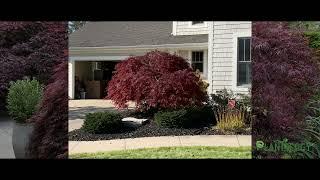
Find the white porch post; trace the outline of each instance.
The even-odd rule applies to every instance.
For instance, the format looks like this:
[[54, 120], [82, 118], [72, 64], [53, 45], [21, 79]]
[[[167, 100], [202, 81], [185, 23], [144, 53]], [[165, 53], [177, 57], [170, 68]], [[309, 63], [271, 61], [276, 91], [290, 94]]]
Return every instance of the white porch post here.
[[209, 83], [208, 92], [209, 94], [213, 93], [213, 84], [212, 86], [213, 80], [213, 72], [212, 74], [213, 68], [213, 49], [214, 41], [213, 43], [214, 30], [213, 21], [209, 21], [208, 23], [209, 27], [208, 42], [208, 62], [208, 69], [207, 78]]
[[192, 50], [189, 50], [188, 53], [188, 60], [191, 67], [192, 67]]
[[68, 94], [70, 99], [74, 99], [74, 95], [75, 83], [75, 61], [73, 60], [69, 60], [68, 65], [68, 83], [69, 81], [68, 86]]
[[203, 64], [203, 73], [206, 79], [208, 80], [208, 51], [206, 50], [202, 51], [204, 52], [203, 57], [204, 55]]

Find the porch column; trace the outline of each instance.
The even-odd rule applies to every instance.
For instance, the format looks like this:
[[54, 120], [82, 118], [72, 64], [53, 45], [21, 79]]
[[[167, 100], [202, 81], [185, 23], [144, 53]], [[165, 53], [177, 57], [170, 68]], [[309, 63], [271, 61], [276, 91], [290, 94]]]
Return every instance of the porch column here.
[[188, 50], [188, 61], [190, 65], [191, 68], [192, 66], [192, 50]]
[[208, 42], [208, 52], [207, 56], [208, 60], [207, 61], [208, 65], [207, 74], [207, 78], [209, 83], [208, 92], [209, 94], [213, 93], [213, 84], [212, 86], [213, 80], [213, 64], [214, 58], [213, 53], [213, 49], [214, 41], [213, 43], [214, 29], [214, 23], [213, 21], [209, 21], [208, 23], [209, 27]]
[[203, 73], [206, 79], [208, 80], [208, 51], [206, 50], [202, 51], [204, 52], [203, 57], [204, 55], [203, 60]]
[[70, 99], [74, 99], [74, 95], [75, 83], [75, 61], [73, 60], [69, 60], [68, 65], [68, 83], [69, 81], [68, 86], [68, 94]]

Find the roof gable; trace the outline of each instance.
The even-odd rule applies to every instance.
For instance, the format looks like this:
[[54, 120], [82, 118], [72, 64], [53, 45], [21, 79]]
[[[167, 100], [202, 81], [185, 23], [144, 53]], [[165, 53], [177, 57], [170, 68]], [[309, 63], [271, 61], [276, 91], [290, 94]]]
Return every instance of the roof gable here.
[[196, 35], [174, 36], [172, 34], [172, 21], [106, 21], [104, 22], [87, 22], [83, 27], [76, 31], [72, 33], [69, 37], [69, 46], [74, 47], [96, 47], [119, 46], [129, 46], [150, 45], [173, 44], [196, 43], [203, 43], [208, 42], [208, 35]]

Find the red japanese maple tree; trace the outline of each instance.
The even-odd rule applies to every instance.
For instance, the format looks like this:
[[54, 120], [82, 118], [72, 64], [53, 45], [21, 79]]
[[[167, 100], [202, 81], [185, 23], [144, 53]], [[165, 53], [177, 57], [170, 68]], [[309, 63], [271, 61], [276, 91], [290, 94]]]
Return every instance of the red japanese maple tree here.
[[34, 130], [31, 136], [29, 147], [28, 147], [31, 158], [50, 159], [64, 159], [68, 157], [68, 89], [68, 81], [67, 77], [68, 75], [68, 71], [67, 60], [58, 66], [55, 70], [55, 74], [51, 77], [50, 82], [46, 87], [40, 107], [38, 111], [32, 118], [27, 121], [31, 122], [35, 122]]
[[157, 51], [153, 51], [141, 56], [129, 57], [129, 58], [117, 64], [115, 73], [107, 88], [108, 98], [114, 102], [117, 107], [122, 108], [127, 107], [127, 101], [134, 101], [136, 104], [136, 108], [142, 110], [153, 108], [163, 109], [168, 108], [178, 108], [193, 105], [201, 105], [206, 99], [206, 92], [202, 91], [200, 86], [199, 79], [195, 74], [187, 61], [182, 57], [164, 52]]
[[252, 105], [256, 118], [253, 123], [253, 130], [256, 135], [262, 135], [263, 130], [270, 136], [280, 136], [284, 135], [289, 136], [291, 132], [303, 122], [303, 107], [308, 99], [318, 87], [319, 80], [319, 70], [313, 56], [312, 51], [308, 46], [308, 40], [303, 36], [302, 32], [297, 31], [289, 28], [287, 23], [283, 22], [254, 22], [252, 26]]
[[7, 89], [10, 81], [15, 81], [25, 76], [35, 77], [38, 80], [43, 84], [47, 84], [50, 77], [55, 66], [66, 60], [64, 56], [64, 51], [67, 51], [68, 43], [67, 22], [18, 22], [8, 22], [2, 21], [0, 24], [0, 98], [0, 109], [4, 108], [5, 100], [7, 93]]

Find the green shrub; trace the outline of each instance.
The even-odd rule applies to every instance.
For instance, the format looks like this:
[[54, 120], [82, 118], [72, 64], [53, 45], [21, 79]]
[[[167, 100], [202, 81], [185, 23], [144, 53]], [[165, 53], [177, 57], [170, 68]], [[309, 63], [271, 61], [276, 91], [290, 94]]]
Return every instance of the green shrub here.
[[156, 113], [154, 118], [156, 123], [161, 127], [176, 128], [180, 128], [184, 126], [188, 123], [186, 118], [187, 110], [185, 109], [179, 109], [181, 110], [171, 111], [161, 111], [157, 113]]
[[304, 153], [305, 157], [310, 158], [308, 157], [316, 158], [320, 158], [320, 91], [319, 91], [312, 97], [311, 97], [307, 105], [306, 106], [306, 110], [308, 115], [306, 117], [306, 125], [303, 129], [302, 134], [305, 142], [310, 142], [308, 143], [315, 145], [310, 147], [308, 152]]
[[28, 80], [18, 80], [15, 82], [10, 82], [9, 93], [8, 91], [7, 102], [7, 106], [8, 112], [11, 117], [18, 122], [23, 123], [25, 123], [27, 119], [29, 119], [36, 111], [38, 107], [38, 105], [42, 97], [43, 87], [37, 80], [32, 80], [26, 79]]
[[229, 100], [234, 99], [236, 99], [236, 95], [234, 94], [232, 90], [222, 89], [224, 90], [219, 91], [214, 94], [211, 94], [211, 100], [210, 102], [211, 104], [215, 109], [226, 108], [228, 107], [228, 104]]
[[160, 111], [156, 113], [154, 118], [156, 123], [161, 127], [172, 128], [190, 128], [204, 126], [215, 122], [212, 108], [209, 106], [206, 106], [202, 107], [193, 107], [185, 108], [177, 110], [170, 110]]
[[[210, 103], [215, 109], [226, 108], [228, 107], [229, 100], [236, 100], [236, 108], [240, 109], [241, 108], [251, 109], [251, 96], [246, 94], [239, 93], [235, 93], [231, 90], [224, 89], [220, 91], [219, 91], [214, 94], [211, 94], [211, 98]], [[249, 93], [250, 95], [250, 92]]]
[[306, 110], [308, 115], [307, 116], [307, 122], [308, 126], [313, 127], [320, 130], [320, 90], [317, 91], [309, 100], [306, 106]]
[[112, 112], [106, 111], [108, 112], [100, 112], [90, 113], [86, 115], [84, 123], [82, 127], [86, 132], [94, 134], [113, 133], [115, 133], [119, 131], [121, 129], [122, 125], [122, 117], [120, 113]]
[[251, 96], [246, 94], [239, 94], [239, 98], [237, 100], [236, 106], [238, 109], [242, 108], [246, 109], [251, 110], [252, 106], [251, 105]]
[[[245, 121], [243, 121], [247, 124], [251, 124], [252, 120], [252, 116], [251, 109], [252, 109], [251, 102], [251, 96], [246, 94], [236, 93], [238, 94], [233, 93], [233, 91], [231, 90], [224, 89], [214, 94], [211, 94], [211, 99], [209, 102], [215, 111], [220, 111], [218, 110], [224, 109], [231, 108], [227, 106], [230, 100], [235, 100], [235, 108], [242, 111], [243, 112], [245, 117]], [[249, 93], [250, 94], [250, 90]]]
[[190, 122], [190, 127], [196, 127], [208, 124], [209, 123], [215, 123], [214, 114], [213, 108], [210, 106], [206, 106], [202, 107], [193, 107], [187, 108], [187, 115], [186, 115]]
[[307, 38], [308, 36], [309, 41], [309, 45], [311, 48], [315, 48], [316, 49], [320, 48], [320, 32], [319, 30], [317, 31], [309, 31], [304, 33]]

